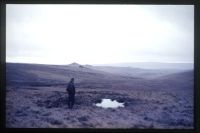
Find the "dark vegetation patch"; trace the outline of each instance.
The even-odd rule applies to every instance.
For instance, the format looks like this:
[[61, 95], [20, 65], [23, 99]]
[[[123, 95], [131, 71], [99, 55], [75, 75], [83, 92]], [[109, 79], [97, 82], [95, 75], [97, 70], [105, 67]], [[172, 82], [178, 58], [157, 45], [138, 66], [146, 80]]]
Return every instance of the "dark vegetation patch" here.
[[[125, 106], [134, 105], [134, 104], [138, 104], [142, 103], [142, 101], [137, 99], [133, 99], [126, 96], [127, 95], [113, 93], [105, 92], [98, 93], [96, 92], [77, 92], [75, 98], [75, 105], [86, 106], [91, 106], [96, 103], [100, 103], [103, 98], [105, 98], [113, 100], [118, 100], [116, 101], [125, 103]], [[68, 94], [65, 92], [58, 92], [56, 91], [51, 94], [53, 95], [48, 96], [44, 96], [41, 98], [37, 100], [36, 100], [35, 104], [40, 107], [53, 108], [60, 108], [67, 107], [68, 98]]]
[[48, 117], [44, 119], [46, 120], [44, 121], [51, 123], [53, 125], [61, 125], [63, 122], [60, 120], [55, 119], [55, 118]]
[[26, 116], [28, 115], [26, 114], [28, 113], [24, 112], [24, 110], [19, 110], [15, 112], [15, 116], [19, 117]]
[[87, 121], [88, 119], [88, 117], [84, 116], [78, 118], [79, 122]]
[[67, 105], [67, 99], [66, 94], [64, 94], [60, 93], [63, 95], [55, 95], [57, 94], [47, 97], [43, 97], [45, 98], [36, 101], [37, 106], [41, 107], [52, 108], [59, 108], [59, 107], [61, 108]]

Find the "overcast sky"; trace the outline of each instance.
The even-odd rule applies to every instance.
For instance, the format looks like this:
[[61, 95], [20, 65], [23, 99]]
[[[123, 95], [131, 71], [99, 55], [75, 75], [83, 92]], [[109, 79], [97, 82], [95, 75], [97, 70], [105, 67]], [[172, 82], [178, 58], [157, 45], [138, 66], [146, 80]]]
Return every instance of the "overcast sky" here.
[[190, 5], [57, 5], [50, 4], [44, 5], [37, 5], [8, 4], [6, 7], [6, 62], [13, 62], [34, 63], [47, 64], [68, 64], [74, 62], [82, 64], [98, 64], [130, 62], [193, 62], [194, 42], [194, 6]]

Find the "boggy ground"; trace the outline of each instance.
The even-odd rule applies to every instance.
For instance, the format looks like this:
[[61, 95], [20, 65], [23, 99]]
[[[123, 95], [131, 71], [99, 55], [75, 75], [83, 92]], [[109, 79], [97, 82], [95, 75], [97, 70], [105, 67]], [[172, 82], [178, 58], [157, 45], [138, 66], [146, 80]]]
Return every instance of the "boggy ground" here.
[[[183, 128], [193, 128], [193, 94], [189, 92], [180, 91], [173, 91], [153, 90], [144, 90], [140, 89], [136, 90], [126, 89], [117, 89], [99, 88], [93, 89], [81, 88], [77, 88], [76, 99], [75, 104], [73, 109], [68, 109], [67, 102], [67, 94], [64, 87], [60, 86], [39, 87], [21, 86], [20, 87], [8, 86], [6, 90], [6, 127], [27, 128], [98, 128], [159, 128], [163, 129], [168, 128], [174, 129]], [[116, 109], [106, 109], [95, 106], [95, 103], [100, 103], [102, 98], [110, 98], [110, 99], [125, 103], [125, 108], [120, 107]]]

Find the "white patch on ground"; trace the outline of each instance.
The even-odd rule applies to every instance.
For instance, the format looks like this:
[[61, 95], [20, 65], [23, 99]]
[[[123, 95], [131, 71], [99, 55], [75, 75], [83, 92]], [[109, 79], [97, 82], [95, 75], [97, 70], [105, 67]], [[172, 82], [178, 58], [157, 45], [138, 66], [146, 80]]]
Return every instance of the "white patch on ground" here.
[[97, 103], [96, 106], [104, 108], [113, 108], [124, 107], [124, 103], [120, 103], [115, 100], [112, 101], [111, 99], [102, 99], [102, 102], [101, 103]]

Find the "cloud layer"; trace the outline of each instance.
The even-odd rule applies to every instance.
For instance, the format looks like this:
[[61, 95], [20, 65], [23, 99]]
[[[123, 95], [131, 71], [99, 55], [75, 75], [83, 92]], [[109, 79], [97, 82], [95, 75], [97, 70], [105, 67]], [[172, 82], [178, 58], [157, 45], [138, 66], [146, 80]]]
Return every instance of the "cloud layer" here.
[[112, 5], [24, 5], [7, 4], [6, 9], [6, 62], [13, 62], [39, 63], [46, 64], [67, 64], [73, 62], [77, 62], [85, 64], [92, 64], [143, 61], [152, 62], [193, 62], [194, 42], [194, 7], [191, 5]]

